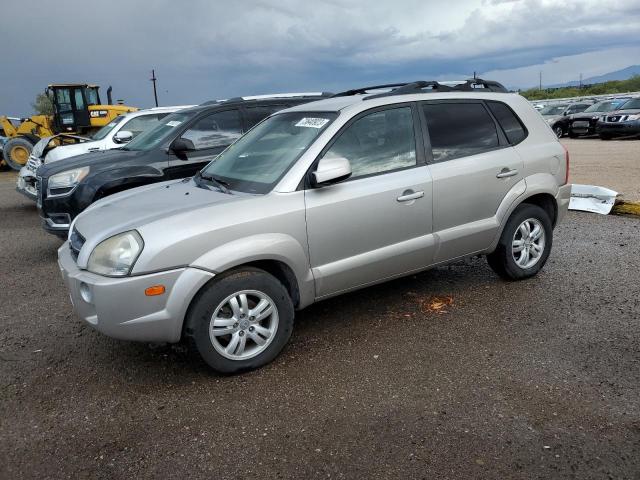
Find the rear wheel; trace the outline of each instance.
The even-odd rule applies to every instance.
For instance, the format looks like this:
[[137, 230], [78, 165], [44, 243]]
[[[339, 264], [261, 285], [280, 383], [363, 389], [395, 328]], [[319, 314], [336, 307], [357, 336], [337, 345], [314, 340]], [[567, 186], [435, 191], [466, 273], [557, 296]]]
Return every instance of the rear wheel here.
[[186, 334], [191, 336], [199, 353], [207, 364], [217, 372], [230, 374], [258, 368], [272, 361], [281, 351], [289, 340], [293, 329], [294, 311], [291, 299], [285, 287], [274, 277], [263, 270], [252, 268], [245, 268], [228, 273], [206, 286], [194, 301], [187, 320], [188, 329]]
[[3, 148], [3, 154], [5, 162], [13, 169], [19, 171], [28, 161], [30, 155], [34, 145], [27, 139], [23, 137], [15, 137], [6, 142]]
[[570, 130], [569, 130], [568, 134], [569, 138], [577, 138], [578, 136], [579, 135], [575, 133]]
[[503, 278], [510, 280], [517, 280], [532, 277], [540, 271], [546, 262], [551, 250], [553, 233], [551, 221], [546, 211], [536, 205], [528, 204], [521, 204], [516, 208], [507, 222], [501, 236], [496, 250], [487, 256], [488, 263], [495, 272]]

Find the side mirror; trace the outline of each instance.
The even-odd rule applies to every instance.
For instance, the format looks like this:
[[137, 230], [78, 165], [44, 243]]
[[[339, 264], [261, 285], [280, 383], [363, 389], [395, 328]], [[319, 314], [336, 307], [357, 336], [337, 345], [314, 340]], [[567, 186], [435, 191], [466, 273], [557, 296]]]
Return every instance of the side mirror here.
[[326, 158], [326, 157], [320, 160], [315, 171], [312, 173], [312, 177], [314, 186], [322, 186], [343, 181], [351, 176], [352, 172], [349, 160], [343, 157]]
[[170, 150], [177, 154], [182, 154], [186, 152], [196, 150], [194, 143], [191, 140], [181, 137], [174, 140], [170, 146]]
[[132, 140], [133, 136], [132, 132], [124, 130], [121, 130], [116, 133], [113, 138], [114, 142], [118, 144], [122, 144], [127, 143]]

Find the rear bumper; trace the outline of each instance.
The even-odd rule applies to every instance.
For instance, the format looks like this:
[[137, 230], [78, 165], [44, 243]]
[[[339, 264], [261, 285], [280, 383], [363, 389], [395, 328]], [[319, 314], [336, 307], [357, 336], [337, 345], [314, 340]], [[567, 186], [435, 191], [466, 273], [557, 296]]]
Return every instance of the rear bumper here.
[[[181, 337], [183, 323], [189, 304], [199, 289], [214, 276], [212, 273], [194, 268], [186, 267], [143, 275], [118, 278], [104, 277], [78, 268], [71, 255], [67, 241], [58, 249], [58, 261], [62, 276], [69, 291], [72, 304], [77, 315], [90, 326], [104, 334], [117, 339], [151, 342], [178, 342]], [[144, 296], [145, 289], [155, 285], [164, 285], [166, 290], [164, 294], [156, 296]]]

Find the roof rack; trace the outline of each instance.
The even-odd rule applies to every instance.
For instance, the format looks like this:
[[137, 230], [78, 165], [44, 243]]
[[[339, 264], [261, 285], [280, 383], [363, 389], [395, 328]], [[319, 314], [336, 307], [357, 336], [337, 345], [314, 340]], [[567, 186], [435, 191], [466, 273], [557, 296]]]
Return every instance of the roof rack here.
[[304, 92], [300, 93], [280, 93], [272, 94], [237, 97], [219, 100], [213, 100], [202, 103], [199, 105], [211, 105], [221, 103], [233, 103], [256, 100], [280, 99], [285, 98], [293, 98], [312, 97], [327, 98], [333, 96], [333, 93], [327, 92]]
[[[390, 84], [367, 87], [345, 91], [334, 95], [334, 97], [369, 94], [364, 100], [368, 100], [378, 98], [397, 95], [440, 92], [454, 92], [487, 91], [501, 93], [508, 93], [508, 90], [501, 84], [497, 82], [478, 78], [473, 78], [465, 81], [457, 82], [417, 81], [408, 83]], [[388, 90], [388, 91], [375, 94], [371, 94], [376, 90]]]

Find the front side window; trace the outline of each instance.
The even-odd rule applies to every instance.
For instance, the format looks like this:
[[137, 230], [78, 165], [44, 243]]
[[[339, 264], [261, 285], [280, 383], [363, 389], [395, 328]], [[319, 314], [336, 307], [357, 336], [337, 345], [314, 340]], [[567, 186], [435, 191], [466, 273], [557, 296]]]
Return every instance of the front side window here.
[[487, 104], [489, 108], [500, 124], [510, 144], [514, 145], [520, 143], [528, 135], [522, 123], [511, 109], [505, 103], [494, 101], [489, 101]]
[[150, 129], [155, 126], [163, 115], [155, 114], [151, 115], [144, 115], [135, 117], [126, 123], [122, 126], [121, 130], [131, 132], [134, 138], [143, 132]]
[[434, 162], [440, 162], [477, 154], [494, 149], [499, 147], [499, 140], [495, 123], [484, 106], [480, 103], [438, 103], [423, 105], [428, 127]]
[[190, 128], [182, 134], [182, 138], [191, 140], [197, 150], [218, 147], [225, 147], [233, 142], [242, 135], [242, 126], [239, 110], [226, 110], [228, 111], [217, 112], [204, 117], [199, 120]]
[[411, 107], [401, 107], [375, 112], [359, 118], [345, 129], [324, 155], [324, 158], [343, 157], [350, 161], [352, 172], [351, 179], [416, 166], [416, 153], [413, 118]]
[[221, 179], [227, 183], [232, 190], [261, 194], [269, 192], [288, 170], [337, 116], [337, 113], [319, 112], [293, 112], [274, 115], [258, 125], [238, 140], [220, 155], [202, 171], [202, 177], [211, 176]]
[[125, 119], [125, 117], [121, 115], [116, 117], [110, 122], [97, 131], [91, 138], [94, 140], [100, 140], [106, 137], [119, 123]]
[[163, 143], [170, 140], [176, 133], [176, 129], [179, 129], [186, 122], [192, 119], [196, 112], [190, 112], [186, 113], [175, 113], [166, 117], [154, 127], [142, 133], [135, 138], [121, 149], [128, 150], [147, 151], [157, 147]]

